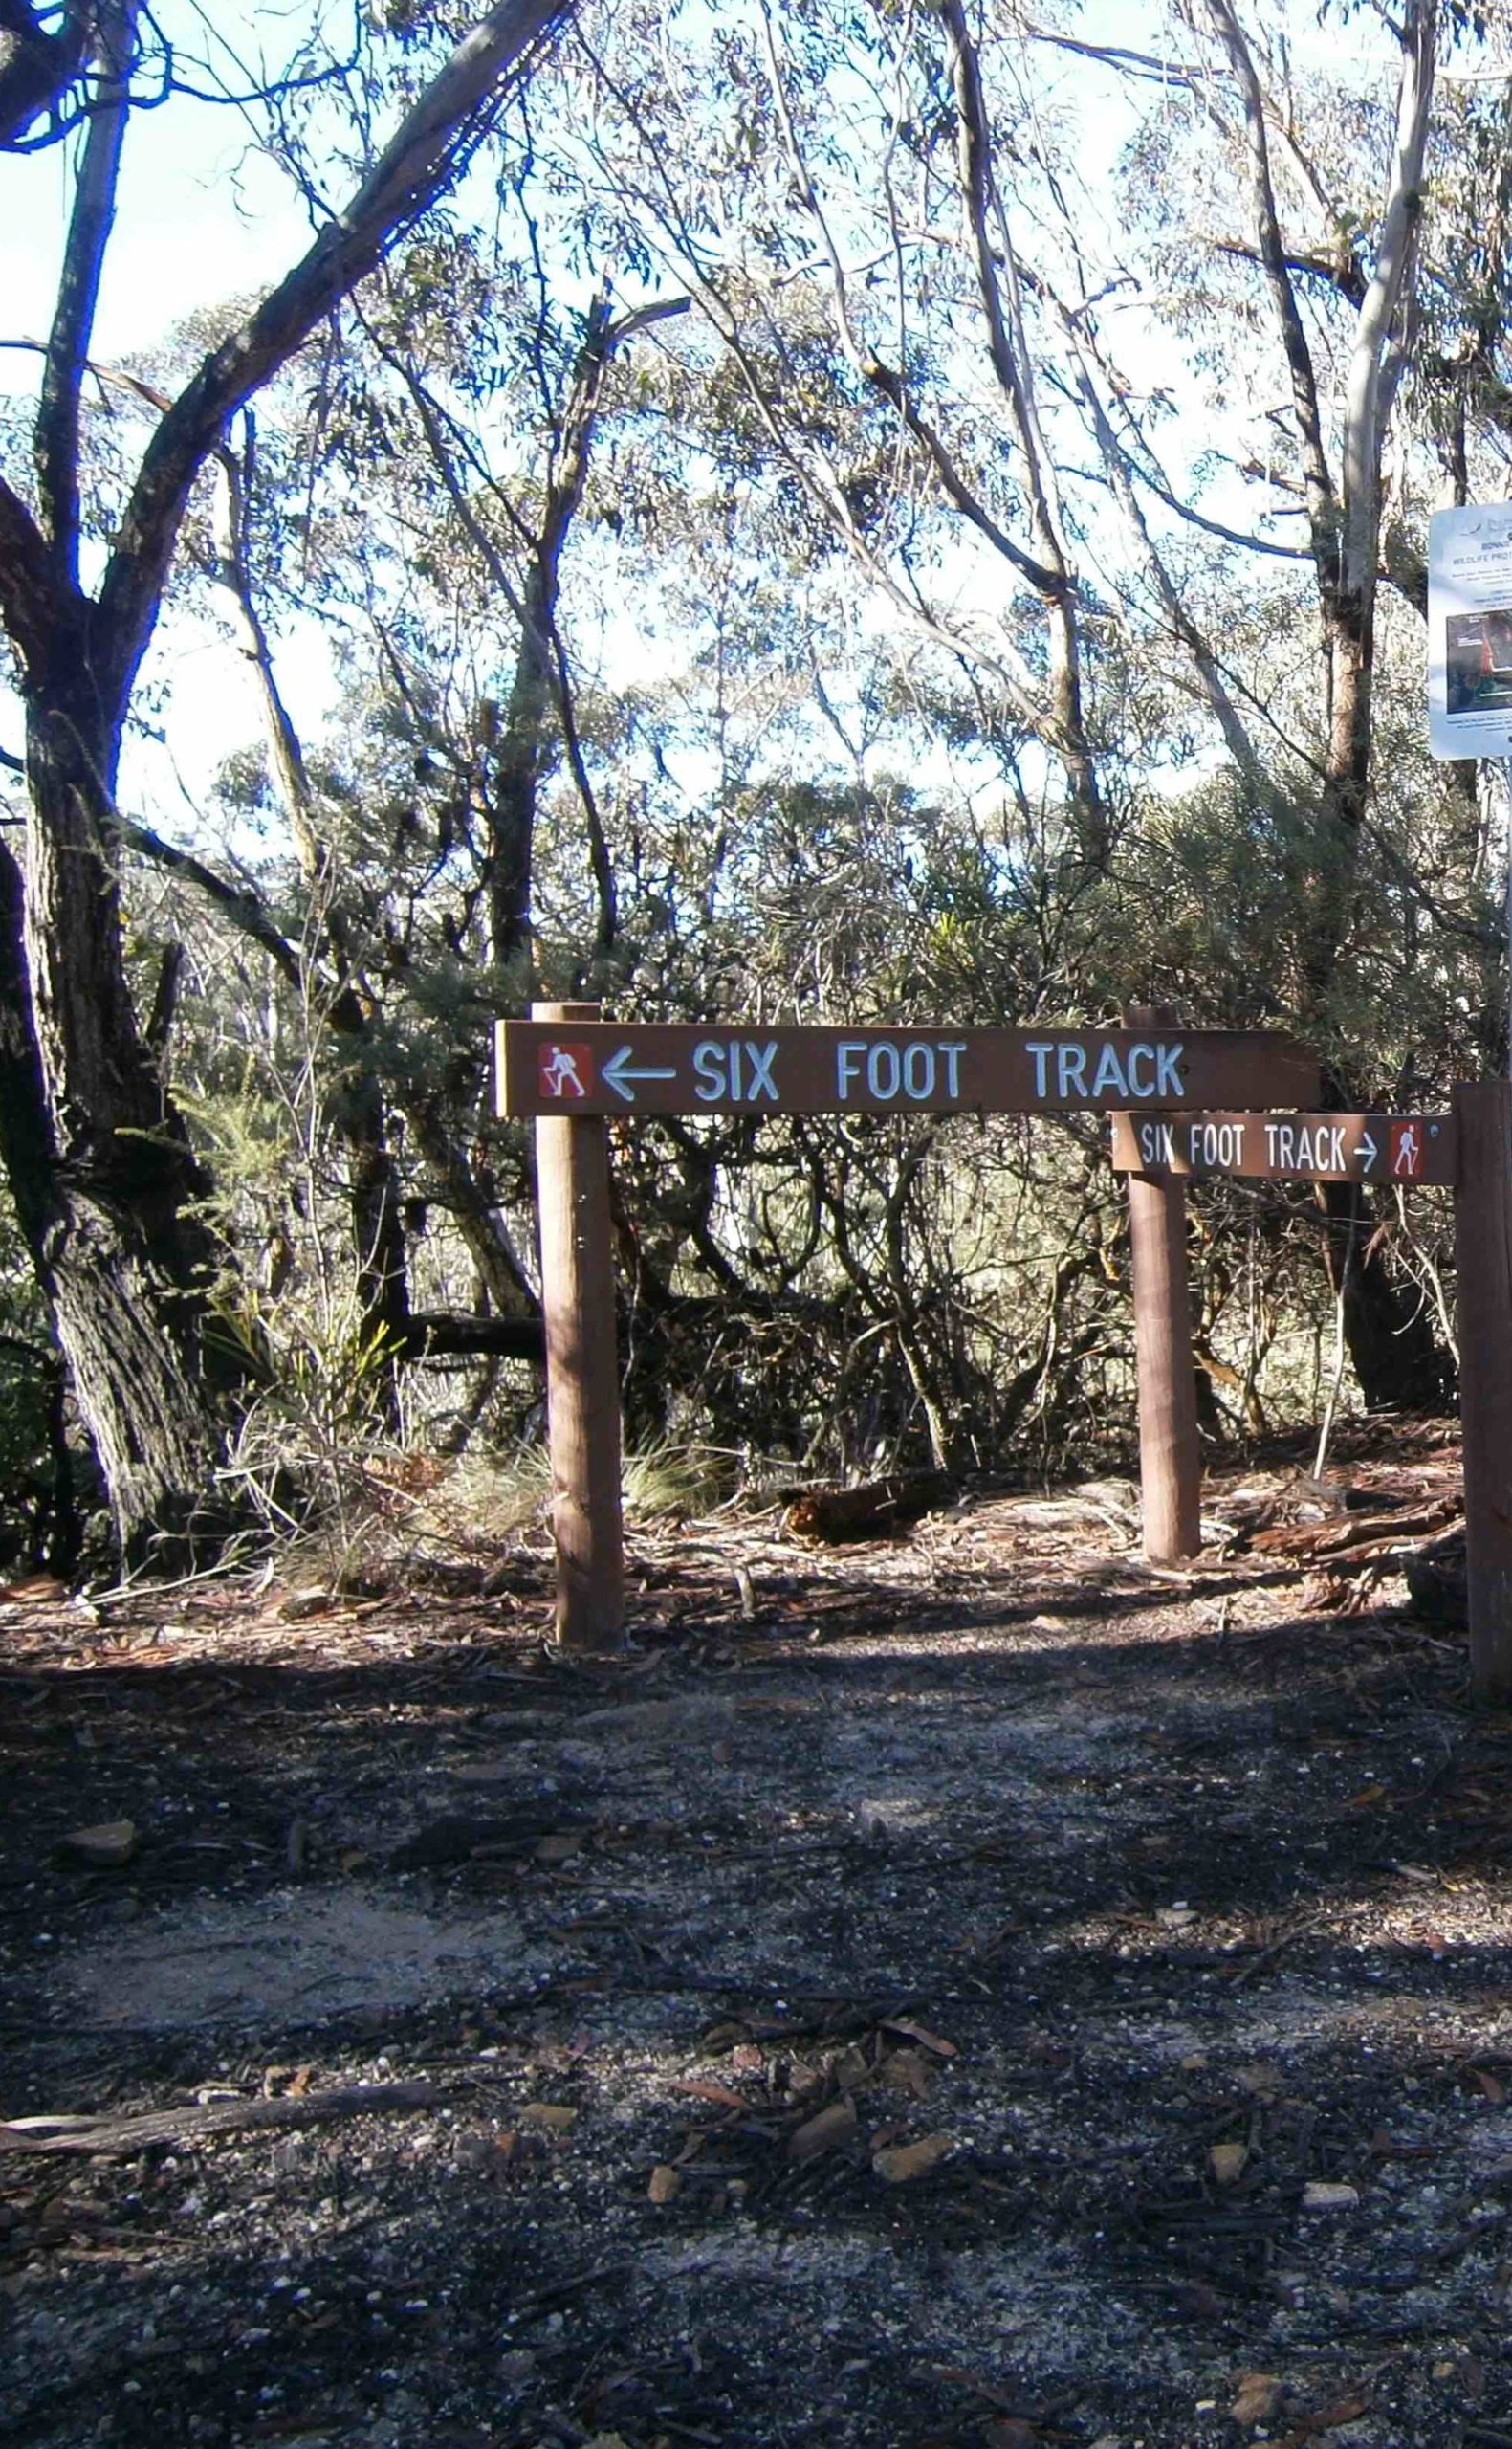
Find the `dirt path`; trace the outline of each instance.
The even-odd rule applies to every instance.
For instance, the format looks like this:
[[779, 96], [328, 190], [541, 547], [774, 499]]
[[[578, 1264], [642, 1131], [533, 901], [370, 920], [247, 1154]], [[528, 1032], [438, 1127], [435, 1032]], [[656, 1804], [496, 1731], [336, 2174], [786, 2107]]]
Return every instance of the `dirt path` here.
[[[13, 1607], [4, 1621], [4, 2114], [183, 2111], [186, 2131], [99, 2154], [0, 2151], [0, 2430], [10, 2441], [526, 2448], [1087, 2444], [1512, 2444], [1512, 1997], [1506, 1984], [1512, 1786], [1503, 1730], [1466, 1715], [1458, 1644], [1400, 1613], [1401, 1584], [1359, 1577], [1341, 1593], [1249, 1554], [1182, 1580], [1141, 1568], [1117, 1489], [1054, 1507], [1003, 1499], [839, 1558], [802, 1549], [768, 1525], [710, 1527], [645, 1555], [636, 1653], [617, 1670], [576, 1674], [542, 1658], [531, 1576], [504, 1600], [396, 1600], [290, 1622], [270, 1598], [123, 1609], [94, 1624], [64, 1605]], [[56, 1847], [77, 1826], [126, 1819], [141, 1842], [123, 1866], [74, 1866]], [[187, 2132], [263, 2094], [291, 2103], [273, 2130]], [[335, 2088], [420, 2083], [424, 2092], [315, 2112]], [[1426, 1453], [1419, 1478], [1441, 1489], [1453, 1459]]]

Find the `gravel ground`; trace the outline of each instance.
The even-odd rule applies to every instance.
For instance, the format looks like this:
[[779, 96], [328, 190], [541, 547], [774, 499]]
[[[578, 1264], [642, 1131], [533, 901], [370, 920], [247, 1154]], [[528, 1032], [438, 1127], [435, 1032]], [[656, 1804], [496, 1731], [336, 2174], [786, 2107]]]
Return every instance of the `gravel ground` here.
[[[1506, 1986], [1512, 1798], [1505, 1724], [1468, 1712], [1459, 1641], [1407, 1615], [1389, 1555], [1350, 1578], [1251, 1548], [1235, 1520], [1307, 1517], [1279, 1472], [1214, 1485], [1215, 1552], [1190, 1576], [1153, 1576], [1136, 1558], [1127, 1489], [975, 1502], [900, 1541], [823, 1554], [763, 1521], [708, 1524], [639, 1547], [635, 1648], [614, 1666], [572, 1669], [542, 1651], [539, 1569], [522, 1558], [503, 1599], [297, 1600], [222, 1587], [89, 1609], [24, 1590], [0, 1615], [7, 1817], [0, 1855], [6, 2117], [161, 2116], [151, 2131], [24, 2129], [0, 2137], [0, 2434], [41, 2449], [89, 2442], [636, 2449], [1084, 2444], [1085, 2449], [1195, 2449], [1245, 2440], [1512, 2449], [1512, 1997]], [[1334, 1503], [1406, 1505], [1454, 1485], [1453, 1453], [1407, 1435], [1345, 1460]], [[119, 1864], [76, 1860], [70, 1833], [121, 1820]]]

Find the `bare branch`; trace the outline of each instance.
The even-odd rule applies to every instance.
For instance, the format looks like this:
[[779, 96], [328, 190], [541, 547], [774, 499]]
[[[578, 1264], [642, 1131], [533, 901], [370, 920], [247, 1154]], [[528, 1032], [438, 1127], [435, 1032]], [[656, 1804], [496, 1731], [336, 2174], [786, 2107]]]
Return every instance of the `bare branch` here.
[[1163, 85], [1199, 86], [1205, 77], [1201, 64], [1172, 60], [1121, 47], [1085, 42], [1042, 27], [1031, 26], [1025, 29], [1029, 40], [1116, 67]]
[[299, 990], [303, 980], [299, 955], [279, 929], [260, 897], [250, 889], [230, 883], [194, 855], [170, 843], [146, 825], [113, 810], [110, 827], [121, 844], [160, 869], [193, 884], [241, 934], [245, 935], [269, 956], [288, 983]]
[[1336, 496], [1325, 451], [1315, 370], [1291, 281], [1275, 197], [1267, 138], [1265, 99], [1250, 50], [1229, 0], [1207, 0], [1209, 13], [1232, 66], [1240, 93], [1258, 248], [1290, 375], [1293, 403], [1302, 443], [1303, 468], [1320, 585], [1328, 593], [1336, 586]]
[[216, 452], [212, 575], [229, 613], [238, 651], [252, 668], [262, 708], [264, 731], [279, 796], [295, 837], [304, 876], [313, 892], [318, 892], [325, 880], [330, 855], [316, 827], [314, 797], [301, 745], [278, 686], [270, 642], [255, 602], [246, 549], [247, 489], [253, 444], [250, 412], [244, 441], [245, 464], [229, 446]]
[[57, 569], [71, 582], [77, 582], [79, 531], [79, 429], [80, 396], [106, 248], [113, 223], [122, 142], [130, 109], [130, 80], [134, 63], [136, 0], [121, 0], [101, 13], [96, 37], [101, 60], [100, 87], [82, 147], [41, 387], [34, 446], [42, 517]]
[[1435, 0], [1412, 0], [1403, 45], [1391, 176], [1372, 278], [1360, 311], [1346, 387], [1345, 430], [1342, 458], [1346, 584], [1368, 603], [1374, 587], [1380, 514], [1380, 458], [1393, 384], [1389, 343], [1398, 316], [1410, 295], [1421, 218], [1423, 165], [1433, 91], [1435, 41]]
[[[1333, 257], [1311, 252], [1286, 253], [1282, 259], [1288, 273], [1313, 277], [1326, 283], [1353, 305], [1359, 306], [1365, 298], [1367, 285], [1361, 266], [1352, 252]], [[1215, 252], [1257, 266], [1264, 261], [1258, 248], [1234, 240], [1216, 238], [1210, 240]]]
[[[939, 0], [958, 119], [957, 161], [962, 208], [969, 234], [994, 371], [1009, 407], [1022, 457], [1037, 555], [1045, 566], [1051, 582], [1043, 587], [1049, 632], [1049, 687], [1053, 742], [1064, 767], [1071, 794], [1089, 830], [1089, 845], [1098, 862], [1107, 854], [1107, 834], [1093, 757], [1085, 730], [1082, 690], [1080, 631], [1074, 584], [1066, 554], [1054, 469], [1041, 428], [1024, 329], [1018, 262], [1002, 200], [993, 174], [993, 144], [977, 54], [968, 29], [962, 0]], [[1006, 297], [998, 286], [998, 259], [1004, 269]]]
[[1129, 463], [1102, 400], [1097, 378], [1105, 371], [1084, 320], [1063, 312], [1062, 326], [1080, 369], [1082, 396], [1089, 413], [1108, 479], [1136, 544], [1142, 552], [1171, 629], [1190, 652], [1209, 705], [1237, 766], [1253, 793], [1262, 802], [1267, 793], [1264, 772], [1251, 738], [1223, 681], [1208, 639], [1189, 610], [1151, 535], [1134, 491]]
[[1242, 548], [1273, 557], [1307, 562], [1313, 558], [1310, 548], [1283, 544], [1250, 531], [1236, 530], [1180, 499], [1149, 464], [1148, 450], [1146, 459], [1133, 461], [1133, 472], [1139, 482], [1184, 520], [1214, 537]]
[[123, 706], [153, 625], [190, 488], [230, 417], [376, 266], [397, 234], [439, 195], [510, 79], [545, 34], [569, 13], [575, 0], [501, 0], [463, 39], [410, 110], [347, 208], [324, 226], [308, 253], [237, 330], [209, 354], [157, 430], [142, 460], [100, 592], [100, 646], [96, 677], [116, 709]]
[[1052, 509], [1045, 453], [1019, 316], [1012, 316], [1017, 328], [1010, 334], [1011, 296], [1007, 311], [998, 285], [997, 263], [989, 220], [996, 217], [1002, 258], [1011, 284], [1015, 281], [1016, 260], [991, 170], [992, 145], [978, 59], [968, 31], [961, 0], [940, 0], [939, 12], [948, 35], [958, 122], [957, 150], [962, 209], [976, 276], [977, 294], [987, 330], [989, 356], [999, 387], [1009, 407], [1025, 465], [1025, 480], [1039, 554], [1046, 566], [1049, 592], [1064, 593], [1068, 585], [1060, 523]]

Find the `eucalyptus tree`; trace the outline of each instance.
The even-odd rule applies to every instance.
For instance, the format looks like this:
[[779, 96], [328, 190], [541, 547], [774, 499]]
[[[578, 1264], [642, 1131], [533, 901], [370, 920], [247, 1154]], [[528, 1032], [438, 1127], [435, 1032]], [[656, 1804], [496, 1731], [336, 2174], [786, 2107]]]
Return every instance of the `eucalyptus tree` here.
[[[196, 1211], [204, 1180], [132, 997], [122, 953], [115, 786], [121, 734], [195, 485], [235, 414], [383, 260], [400, 233], [448, 189], [502, 93], [566, 9], [566, 0], [509, 0], [470, 25], [418, 89], [407, 66], [404, 105], [384, 108], [382, 46], [372, 61], [363, 120], [391, 120], [340, 210], [324, 215], [310, 249], [206, 354], [151, 429], [119, 500], [88, 501], [83, 408], [95, 315], [133, 121], [153, 95], [153, 21], [129, 0], [89, 13], [68, 75], [34, 106], [72, 117], [69, 230], [33, 426], [30, 470], [11, 456], [0, 479], [0, 607], [26, 715], [24, 884], [5, 873], [11, 925], [3, 949], [7, 1084], [0, 1140], [20, 1217], [129, 1555], [187, 1533], [213, 1484], [223, 1426], [206, 1319], [208, 1249]], [[0, 55], [0, 78], [14, 73], [14, 50]], [[13, 133], [34, 116], [24, 95]]]
[[[1122, 186], [1129, 225], [1119, 272], [1186, 361], [1188, 413], [1205, 394], [1215, 411], [1215, 505], [1203, 505], [1190, 449], [1185, 469], [1164, 465], [1175, 385], [1131, 381], [1104, 274], [1095, 291], [1068, 232], [1062, 253], [1076, 276], [1055, 301], [1065, 352], [1144, 589], [1147, 622], [1188, 665], [1288, 889], [1276, 951], [1291, 967], [1290, 1014], [1326, 1053], [1337, 1095], [1386, 1087], [1391, 1046], [1420, 1067], [1419, 998], [1382, 992], [1380, 914], [1418, 882], [1390, 786], [1380, 789], [1380, 734], [1397, 716], [1383, 668], [1400, 687], [1402, 655], [1383, 656], [1382, 584], [1420, 608], [1420, 573], [1405, 576], [1400, 538], [1422, 514], [1423, 467], [1408, 408], [1436, 231], [1433, 203], [1434, 105], [1439, 53], [1455, 39], [1449, 12], [1425, 0], [1387, 22], [1378, 54], [1299, 66], [1284, 15], [1238, 10], [1226, 0], [1176, 0], [1154, 55], [1109, 51], [1071, 33], [1057, 40], [1141, 97]], [[1335, 1188], [1321, 1195], [1333, 1228], [1325, 1241], [1361, 1384], [1370, 1401], [1432, 1401], [1444, 1383], [1429, 1313], [1393, 1268], [1390, 1232], [1373, 1229], [1363, 1192]], [[1269, 636], [1258, 653], [1220, 606], [1236, 592], [1270, 606]], [[1481, 938], [1478, 918], [1450, 919], [1461, 941]], [[1376, 1011], [1367, 1014], [1361, 973], [1373, 979]], [[1446, 798], [1417, 761], [1431, 804]]]
[[[1173, 939], [1160, 893], [1177, 789], [1226, 768], [1235, 787], [1206, 796], [1207, 825], [1229, 820], [1275, 868], [1265, 927], [1226, 969], [1242, 1018], [1300, 1024], [1354, 1093], [1379, 1093], [1417, 1053], [1381, 1014], [1361, 1041], [1361, 968], [1381, 982], [1381, 917], [1421, 882], [1378, 764], [1383, 587], [1413, 597], [1402, 541], [1422, 514], [1413, 369], [1435, 246], [1434, 174], [1445, 149], [1434, 114], [1439, 55], [1476, 31], [1434, 0], [1416, 0], [1360, 51], [1316, 39], [1303, 70], [1286, 10], [1189, 0], [1150, 12], [1146, 49], [1107, 43], [1087, 14], [1034, 22], [997, 0], [923, 8], [751, 0], [648, 75], [615, 22], [583, 30], [603, 75], [599, 157], [605, 187], [697, 299], [796, 501], [865, 577], [939, 706], [968, 681], [984, 739], [1006, 734], [1073, 849], [1055, 873], [1061, 906], [1127, 930], [1127, 986], [1171, 984]], [[1403, 1311], [1383, 1242], [1365, 1228], [1358, 1201], [1334, 1201], [1352, 1349], [1372, 1401], [1431, 1393], [1442, 1377], [1426, 1320]], [[1484, 952], [1481, 915], [1455, 885], [1446, 959]], [[1106, 995], [1118, 962], [1092, 966]]]
[[1081, 569], [1063, 458], [1047, 423], [1042, 364], [1030, 339], [1028, 290], [1008, 217], [1002, 162], [1017, 131], [996, 123], [980, 77], [976, 42], [957, 0], [928, 10], [836, 5], [796, 11], [756, 0], [707, 26], [675, 10], [676, 50], [646, 48], [644, 12], [626, 12], [581, 34], [600, 76], [600, 109], [585, 139], [611, 211], [693, 297], [728, 360], [740, 403], [722, 381], [725, 408], [781, 473], [790, 517], [847, 558], [915, 668], [921, 652], [962, 680], [1029, 750], [1032, 768], [1055, 777], [1072, 857], [1090, 878], [1107, 871], [1127, 780], [1109, 780], [1108, 736], [1088, 674], [1096, 651], [1097, 599]]

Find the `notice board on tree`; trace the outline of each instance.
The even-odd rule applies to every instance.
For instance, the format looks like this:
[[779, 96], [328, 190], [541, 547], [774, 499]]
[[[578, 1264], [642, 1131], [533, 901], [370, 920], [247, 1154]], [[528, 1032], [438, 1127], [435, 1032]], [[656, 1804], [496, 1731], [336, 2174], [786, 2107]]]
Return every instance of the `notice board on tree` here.
[[1502, 758], [1512, 752], [1512, 502], [1460, 506], [1435, 513], [1429, 521], [1428, 652], [1430, 746], [1433, 754], [1444, 759]]
[[498, 1025], [498, 1110], [508, 1116], [939, 1112], [1041, 1113], [1219, 1106], [1305, 1106], [1319, 1097], [1317, 1063], [1284, 1034], [1150, 1029], [1065, 1030], [909, 1026], [869, 1027], [649, 1025], [529, 1021]]
[[1112, 1117], [1111, 1157], [1115, 1171], [1179, 1175], [1214, 1173], [1249, 1179], [1353, 1180], [1397, 1184], [1453, 1184], [1457, 1179], [1457, 1136], [1453, 1116], [1370, 1114], [1206, 1112], [1140, 1116], [1121, 1112]]

